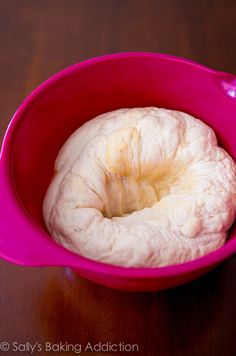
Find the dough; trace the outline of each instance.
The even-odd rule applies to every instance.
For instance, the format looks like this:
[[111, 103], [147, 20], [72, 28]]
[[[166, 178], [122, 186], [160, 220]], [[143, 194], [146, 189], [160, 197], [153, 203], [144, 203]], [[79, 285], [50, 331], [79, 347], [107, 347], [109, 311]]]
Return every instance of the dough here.
[[229, 155], [218, 146], [214, 131], [201, 121], [185, 113], [152, 107], [144, 108], [121, 109], [101, 115], [87, 122], [70, 136], [60, 151], [55, 163], [55, 174], [46, 194], [43, 206], [43, 211], [45, 222], [54, 239], [67, 248], [83, 256], [114, 265], [148, 267], [171, 265], [186, 262], [208, 253], [223, 245], [227, 236], [227, 231], [234, 221], [236, 209], [236, 165]]

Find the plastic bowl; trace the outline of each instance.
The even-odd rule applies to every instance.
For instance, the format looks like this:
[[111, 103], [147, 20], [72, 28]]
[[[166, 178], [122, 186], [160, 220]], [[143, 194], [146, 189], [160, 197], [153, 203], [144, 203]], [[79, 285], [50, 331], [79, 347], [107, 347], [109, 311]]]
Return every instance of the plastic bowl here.
[[221, 144], [235, 160], [236, 158], [235, 120], [236, 114], [236, 77], [229, 74], [215, 71], [187, 60], [166, 55], [150, 53], [120, 53], [91, 59], [72, 66], [60, 72], [38, 87], [23, 103], [13, 117], [6, 133], [2, 147], [0, 165], [0, 255], [7, 260], [17, 264], [28, 266], [65, 266], [73, 268], [80, 275], [101, 284], [112, 287], [130, 290], [157, 290], [177, 286], [193, 279], [205, 273], [236, 252], [236, 229], [232, 227], [225, 245], [212, 253], [188, 263], [158, 268], [127, 268], [114, 266], [94, 261], [72, 253], [52, 240], [45, 227], [42, 215], [42, 202], [53, 172], [53, 165], [59, 149], [71, 133], [86, 121], [102, 113], [120, 108], [154, 106], [181, 110], [201, 119], [214, 129]]

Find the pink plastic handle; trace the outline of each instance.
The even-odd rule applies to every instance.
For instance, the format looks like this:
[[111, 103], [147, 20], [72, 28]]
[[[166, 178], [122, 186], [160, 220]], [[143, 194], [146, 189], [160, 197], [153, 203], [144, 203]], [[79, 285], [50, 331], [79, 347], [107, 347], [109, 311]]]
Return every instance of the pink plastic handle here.
[[217, 83], [222, 91], [223, 88], [223, 90], [227, 96], [231, 99], [235, 99], [236, 102], [236, 76], [232, 74], [226, 73], [225, 72], [213, 71], [213, 74], [215, 78]]

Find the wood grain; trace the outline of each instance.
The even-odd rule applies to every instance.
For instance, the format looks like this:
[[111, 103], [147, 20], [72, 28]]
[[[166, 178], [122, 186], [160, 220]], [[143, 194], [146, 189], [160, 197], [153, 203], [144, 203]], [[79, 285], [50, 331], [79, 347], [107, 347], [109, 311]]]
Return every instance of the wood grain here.
[[[0, 341], [42, 343], [49, 341], [56, 343], [65, 342], [84, 345], [89, 341], [93, 343], [109, 341], [115, 343], [123, 342], [140, 345], [138, 355], [169, 356], [231, 356], [236, 354], [235, 336], [236, 332], [236, 257], [234, 256], [209, 274], [190, 284], [167, 291], [152, 293], [130, 293], [108, 289], [91, 283], [76, 276], [68, 269], [56, 268], [26, 268], [12, 265], [4, 261], [0, 261]], [[67, 66], [90, 57], [120, 51], [150, 51], [167, 53], [189, 58], [216, 69], [236, 73], [236, 1], [170, 0], [160, 1], [150, 0], [143, 1], [135, 0], [0, 0], [0, 141], [13, 113], [30, 91], [50, 76]], [[121, 353], [103, 352], [99, 355], [125, 354]], [[40, 352], [41, 355], [54, 355], [56, 352]], [[4, 354], [13, 355], [17, 352], [9, 351]], [[60, 354], [75, 355], [73, 351]], [[26, 355], [30, 353], [18, 351], [18, 354]]]

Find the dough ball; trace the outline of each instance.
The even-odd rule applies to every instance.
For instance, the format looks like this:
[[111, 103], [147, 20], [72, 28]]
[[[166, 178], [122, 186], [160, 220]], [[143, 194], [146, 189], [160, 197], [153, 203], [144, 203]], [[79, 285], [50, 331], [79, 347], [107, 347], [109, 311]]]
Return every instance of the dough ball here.
[[74, 252], [92, 259], [115, 265], [138, 267], [150, 267], [171, 265], [186, 262], [206, 254], [222, 246], [226, 239], [228, 230], [235, 219], [236, 205], [236, 165], [229, 155], [219, 147], [213, 130], [201, 121], [185, 113], [152, 107], [144, 108], [121, 109], [101, 115], [87, 122], [70, 136], [60, 151], [55, 163], [55, 174], [46, 194], [43, 206], [43, 214], [48, 229], [55, 240]]

